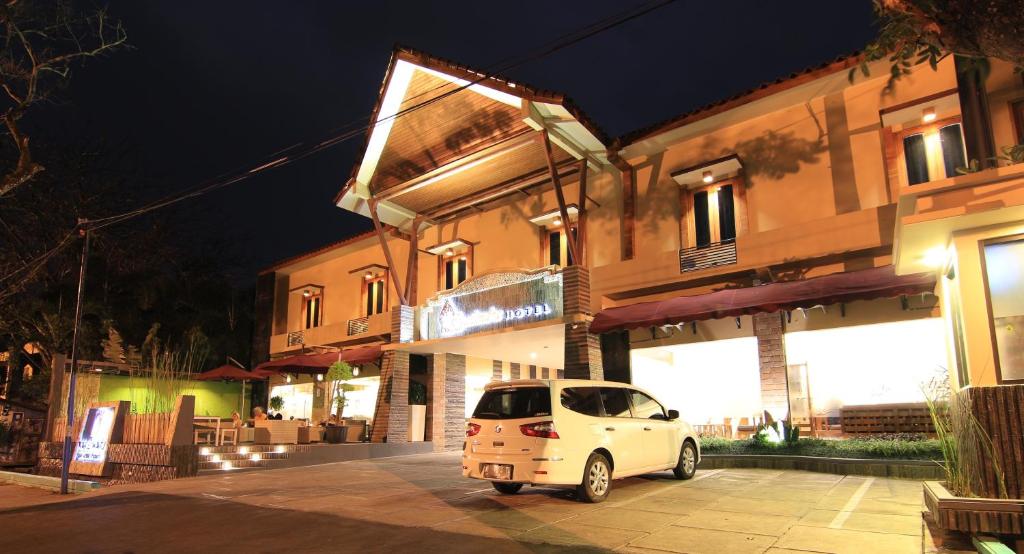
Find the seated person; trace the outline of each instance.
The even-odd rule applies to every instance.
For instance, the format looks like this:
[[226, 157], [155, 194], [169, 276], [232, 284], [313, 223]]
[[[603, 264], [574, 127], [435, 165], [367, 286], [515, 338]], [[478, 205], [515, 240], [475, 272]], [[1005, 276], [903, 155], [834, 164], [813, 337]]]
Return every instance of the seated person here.
[[283, 414], [279, 412], [273, 416], [272, 419], [277, 420], [283, 420]]
[[263, 421], [268, 419], [268, 417], [261, 407], [257, 406], [258, 407], [253, 408], [253, 419], [256, 421]]
[[236, 429], [240, 429], [243, 425], [240, 415], [237, 411], [233, 411], [231, 416], [232, 422], [232, 428]]

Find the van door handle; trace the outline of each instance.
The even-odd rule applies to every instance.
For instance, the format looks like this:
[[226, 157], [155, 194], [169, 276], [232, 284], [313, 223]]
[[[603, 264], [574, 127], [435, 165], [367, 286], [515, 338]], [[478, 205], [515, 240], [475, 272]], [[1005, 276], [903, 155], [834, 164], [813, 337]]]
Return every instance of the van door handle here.
[[653, 429], [650, 427], [643, 427], [643, 430], [646, 431], [650, 431]]
[[615, 431], [615, 427], [606, 427], [605, 430], [608, 431]]

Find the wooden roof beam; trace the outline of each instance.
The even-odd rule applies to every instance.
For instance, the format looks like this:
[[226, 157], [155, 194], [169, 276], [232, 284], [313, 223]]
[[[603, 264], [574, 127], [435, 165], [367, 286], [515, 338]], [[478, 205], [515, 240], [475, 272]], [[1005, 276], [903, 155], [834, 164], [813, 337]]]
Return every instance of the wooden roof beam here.
[[[540, 168], [535, 170], [485, 189], [465, 198], [459, 203], [446, 205], [426, 214], [431, 218], [439, 222], [449, 219], [450, 214], [460, 212], [473, 207], [528, 188], [550, 181], [549, 168]], [[575, 173], [578, 160], [570, 159], [556, 163], [560, 171], [560, 177], [569, 177]], [[567, 171], [563, 169], [567, 167], [571, 168]]]

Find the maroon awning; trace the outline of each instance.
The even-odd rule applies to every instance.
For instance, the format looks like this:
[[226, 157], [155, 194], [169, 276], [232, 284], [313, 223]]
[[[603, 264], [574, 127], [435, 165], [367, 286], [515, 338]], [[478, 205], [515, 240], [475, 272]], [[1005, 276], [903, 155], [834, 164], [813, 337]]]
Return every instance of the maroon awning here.
[[642, 303], [606, 309], [596, 314], [589, 328], [594, 333], [645, 327], [676, 324], [765, 312], [803, 308], [860, 300], [867, 300], [933, 292], [936, 280], [933, 274], [896, 275], [893, 266], [889, 265], [870, 269], [839, 273], [797, 281], [781, 282], [742, 288], [720, 290], [705, 294], [673, 298], [668, 300]]
[[344, 361], [354, 365], [377, 361], [381, 355], [381, 349], [379, 345], [374, 345], [345, 350], [319, 353], [296, 355], [266, 362], [256, 367], [254, 371], [260, 374], [277, 373], [325, 373], [332, 364], [338, 361]]
[[243, 369], [233, 365], [226, 364], [194, 376], [193, 379], [203, 381], [226, 380], [234, 380], [238, 381], [249, 380], [262, 380], [266, 377]]

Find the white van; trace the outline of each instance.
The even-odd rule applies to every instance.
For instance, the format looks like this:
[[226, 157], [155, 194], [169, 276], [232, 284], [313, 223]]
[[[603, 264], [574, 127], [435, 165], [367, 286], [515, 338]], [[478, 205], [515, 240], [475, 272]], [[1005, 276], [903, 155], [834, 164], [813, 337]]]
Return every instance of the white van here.
[[612, 480], [652, 472], [671, 469], [679, 480], [692, 478], [700, 458], [699, 440], [691, 426], [680, 419], [677, 410], [667, 410], [649, 393], [631, 385], [616, 382], [581, 380], [517, 380], [489, 383], [467, 426], [462, 465], [464, 476], [491, 481], [497, 491], [514, 495], [524, 484], [576, 486], [580, 500], [599, 503], [608, 497]]

